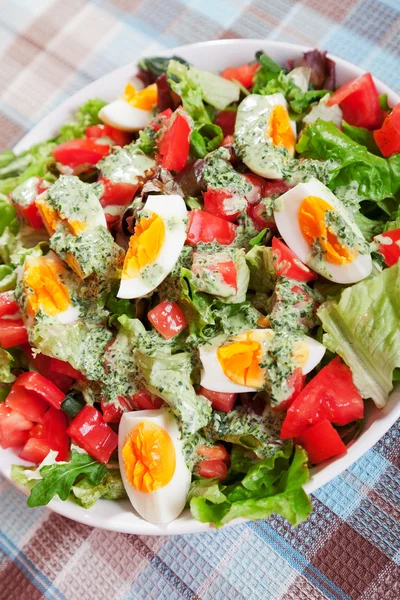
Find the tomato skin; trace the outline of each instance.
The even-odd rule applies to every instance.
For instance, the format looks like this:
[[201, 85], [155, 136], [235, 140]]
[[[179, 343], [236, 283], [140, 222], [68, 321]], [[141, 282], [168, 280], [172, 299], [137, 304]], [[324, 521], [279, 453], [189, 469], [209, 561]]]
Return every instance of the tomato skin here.
[[33, 426], [33, 422], [25, 418], [23, 415], [7, 406], [5, 402], [0, 404], [0, 445], [5, 449], [11, 447], [15, 447], [23, 445], [27, 440], [29, 436], [29, 432]]
[[[400, 229], [396, 229], [394, 230], [388, 231], [378, 236], [377, 241], [379, 241], [378, 246], [378, 250], [380, 254], [384, 257], [385, 264], [390, 267], [396, 264], [400, 258], [400, 246], [398, 245], [400, 242]], [[382, 243], [381, 238], [391, 240], [391, 243]]]
[[122, 147], [128, 144], [132, 141], [132, 135], [128, 132], [117, 129], [109, 125], [103, 124], [98, 124], [86, 128], [86, 138], [92, 138], [97, 139], [105, 137], [110, 138], [118, 146]]
[[54, 358], [50, 358], [50, 368], [54, 373], [66, 375], [66, 376], [76, 380], [86, 380], [86, 377], [79, 371], [73, 367], [67, 362]]
[[77, 167], [84, 164], [95, 165], [105, 156], [109, 154], [110, 150], [110, 145], [98, 143], [92, 139], [86, 138], [79, 138], [74, 140], [69, 140], [60, 144], [60, 145], [53, 149], [52, 154], [57, 161], [72, 168]]
[[101, 403], [101, 407], [102, 411], [103, 419], [106, 423], [119, 423], [124, 412], [121, 406], [116, 406], [115, 402], [105, 402], [102, 398]]
[[54, 372], [50, 367], [51, 361], [50, 357], [40, 353], [36, 353], [33, 355], [31, 346], [28, 344], [23, 344], [22, 349], [30, 362], [36, 370], [48, 380], [65, 393], [69, 390], [74, 383], [75, 379], [63, 374]]
[[266, 228], [271, 228], [275, 227], [275, 222], [273, 216], [265, 216], [265, 207], [261, 200], [263, 198], [267, 198], [273, 196], [279, 196], [286, 192], [289, 188], [288, 184], [283, 180], [278, 180], [270, 181], [253, 174], [245, 174], [245, 177], [255, 186], [255, 190], [252, 195], [251, 198], [247, 197], [249, 204], [247, 208], [247, 213], [257, 230], [261, 231]]
[[199, 476], [207, 478], [214, 478], [218, 477], [221, 481], [225, 479], [227, 474], [228, 468], [226, 464], [223, 460], [217, 459], [206, 459], [197, 465], [196, 471]]
[[265, 217], [265, 205], [261, 202], [254, 204], [249, 204], [247, 208], [247, 213], [252, 221], [254, 226], [257, 231], [261, 231], [266, 228], [270, 229], [275, 227], [275, 222], [273, 216]]
[[167, 340], [172, 338], [186, 328], [188, 324], [186, 318], [181, 309], [175, 302], [164, 301], [148, 312], [148, 318], [150, 322], [161, 335]]
[[272, 240], [272, 246], [273, 266], [278, 277], [283, 276], [304, 283], [317, 279], [317, 275], [301, 262], [288, 246], [282, 241], [275, 237]]
[[392, 111], [385, 119], [380, 129], [374, 131], [373, 133], [375, 141], [384, 157], [388, 157], [396, 153], [400, 153], [400, 103], [394, 107]]
[[17, 346], [28, 342], [28, 334], [25, 326], [22, 319], [0, 319], [0, 347], [5, 349]]
[[281, 431], [281, 440], [300, 436], [307, 427], [314, 425], [326, 419], [338, 425], [345, 425], [359, 419], [363, 418], [364, 412], [364, 404], [362, 398], [353, 382], [351, 371], [337, 356], [328, 365], [321, 369], [318, 373], [303, 389], [288, 409]]
[[0, 318], [6, 315], [13, 315], [19, 311], [19, 306], [15, 300], [13, 291], [9, 291], [0, 293]]
[[118, 445], [118, 436], [109, 426], [104, 420], [100, 412], [92, 406], [86, 405], [73, 420], [67, 429], [67, 433], [72, 439], [76, 443], [86, 451], [90, 455], [101, 463], [106, 464], [109, 460], [111, 455]]
[[212, 391], [205, 388], [201, 386], [198, 393], [202, 395], [208, 399], [211, 403], [213, 409], [219, 411], [227, 413], [231, 411], [236, 401], [237, 397], [237, 393], [225, 393]]
[[226, 462], [230, 461], [230, 456], [226, 448], [221, 444], [218, 443], [213, 446], [202, 445], [198, 447], [197, 452], [198, 455], [207, 459], [217, 459]]
[[204, 211], [208, 213], [216, 216], [220, 218], [231, 222], [235, 222], [240, 215], [240, 211], [232, 214], [227, 213], [224, 205], [224, 201], [233, 197], [233, 193], [228, 190], [222, 189], [214, 189], [210, 188], [205, 192], [203, 192], [204, 204]]
[[121, 182], [113, 182], [104, 177], [99, 177], [98, 183], [103, 183], [103, 192], [100, 198], [100, 203], [103, 208], [109, 206], [124, 206], [130, 204], [140, 184], [136, 184]]
[[224, 139], [228, 136], [233, 136], [234, 133], [237, 114], [237, 112], [233, 111], [220, 111], [216, 116], [214, 120], [214, 124], [222, 128]]
[[130, 400], [132, 407], [137, 410], [150, 410], [159, 408], [164, 404], [161, 398], [150, 392], [145, 388], [143, 388], [135, 393]]
[[199, 209], [196, 209], [189, 212], [189, 224], [186, 242], [190, 245], [195, 246], [201, 242], [206, 243], [216, 241], [222, 245], [228, 245], [232, 243], [236, 235], [236, 226], [229, 222], [214, 215], [208, 213]]
[[52, 449], [50, 443], [46, 440], [30, 437], [26, 442], [18, 456], [22, 459], [36, 464], [40, 464]]
[[[11, 193], [10, 196], [12, 203], [15, 208], [18, 217], [34, 229], [40, 229], [44, 227], [42, 219], [36, 204], [36, 197], [48, 188], [47, 182], [45, 182], [41, 177], [34, 177], [35, 181], [35, 185], [31, 192], [32, 195], [25, 197], [25, 202], [21, 204], [15, 201]], [[29, 183], [29, 179], [25, 183]]]
[[179, 172], [184, 168], [189, 154], [190, 140], [190, 136], [191, 130], [188, 118], [183, 109], [179, 108], [171, 118], [168, 127], [162, 136], [157, 142], [159, 153], [161, 157], [161, 166], [166, 169]]
[[35, 397], [39, 397], [58, 410], [61, 408], [61, 404], [65, 397], [65, 394], [50, 381], [37, 372], [25, 372], [19, 375], [12, 388], [23, 388], [26, 392], [31, 394]]
[[370, 73], [366, 73], [348, 82], [335, 91], [328, 101], [327, 106], [339, 104], [343, 113], [343, 119], [351, 125], [370, 129], [374, 129], [380, 125], [381, 115], [379, 100], [379, 96], [372, 77]]
[[221, 76], [226, 79], [231, 80], [235, 80], [242, 84], [244, 87], [249, 88], [253, 85], [253, 81], [255, 73], [259, 67], [259, 63], [256, 62], [251, 64], [245, 64], [235, 67], [229, 67], [222, 71]]
[[296, 443], [302, 446], [307, 452], [310, 463], [316, 465], [332, 457], [346, 453], [347, 449], [340, 437], [338, 432], [327, 419], [306, 429], [301, 436], [297, 438]]
[[172, 109], [171, 108], [167, 108], [152, 119], [148, 125], [150, 127], [156, 131], [158, 131], [164, 126], [168, 126], [169, 120], [173, 113]]
[[29, 438], [19, 456], [24, 459], [32, 462], [39, 463], [45, 458], [50, 450], [58, 451], [56, 461], [63, 461], [67, 459], [69, 452], [69, 439], [66, 433], [67, 421], [65, 414], [63, 412], [50, 407], [44, 416], [41, 423], [34, 426], [29, 433]]
[[42, 398], [29, 392], [22, 386], [18, 384], [18, 378], [11, 388], [6, 400], [7, 405], [12, 409], [20, 413], [28, 420], [36, 422], [41, 422], [48, 407], [48, 403]]

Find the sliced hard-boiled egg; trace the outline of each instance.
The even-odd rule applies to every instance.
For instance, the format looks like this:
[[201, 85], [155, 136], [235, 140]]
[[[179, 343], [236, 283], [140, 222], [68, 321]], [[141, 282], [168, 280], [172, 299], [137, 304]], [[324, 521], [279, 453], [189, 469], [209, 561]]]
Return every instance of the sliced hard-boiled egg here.
[[122, 272], [118, 298], [135, 298], [143, 296], [149, 293], [159, 285], [172, 270], [178, 259], [186, 239], [186, 229], [187, 211], [185, 203], [182, 197], [178, 195], [155, 195], [149, 197], [142, 211], [139, 212], [136, 219], [134, 232], [131, 237]]
[[[202, 364], [201, 385], [205, 388], [216, 392], [233, 393], [253, 392], [264, 388], [268, 379], [268, 353], [272, 345], [275, 334], [272, 329], [251, 329], [229, 338], [218, 336], [210, 343], [200, 347], [200, 360]], [[325, 352], [324, 346], [307, 336], [296, 339], [293, 343], [291, 355], [294, 367], [302, 369], [303, 374], [310, 372], [321, 360]]]
[[62, 175], [56, 182], [36, 199], [36, 203], [46, 228], [50, 236], [54, 234], [59, 224], [62, 223], [70, 233], [77, 236], [83, 231], [88, 228], [93, 228], [99, 225], [106, 227], [106, 219], [98, 198], [92, 186], [81, 181], [78, 177], [66, 175]]
[[177, 518], [184, 508], [191, 480], [191, 474], [185, 463], [180, 430], [174, 416], [167, 407], [155, 410], [147, 410], [124, 413], [119, 426], [119, 461], [122, 479], [129, 498], [135, 510], [146, 520], [153, 523], [167, 523]]
[[372, 263], [369, 247], [354, 220], [352, 215], [341, 202], [326, 186], [313, 177], [308, 182], [299, 184], [281, 196], [275, 204], [274, 213], [275, 221], [281, 236], [298, 258], [322, 276], [337, 283], [350, 284], [363, 279], [371, 273]]
[[145, 127], [152, 118], [153, 114], [153, 110], [157, 103], [157, 85], [153, 84], [143, 89], [138, 91], [132, 83], [128, 83], [125, 88], [123, 97], [112, 102], [103, 107], [99, 112], [99, 118], [105, 123], [118, 129], [126, 131], [136, 131]]
[[79, 308], [72, 305], [70, 292], [65, 282], [69, 280], [71, 276], [62, 261], [52, 252], [47, 255], [40, 257], [26, 257], [23, 268], [22, 281], [27, 304], [26, 308], [29, 317], [34, 317], [39, 310], [43, 311], [47, 315], [56, 317], [58, 321], [64, 324], [69, 324], [75, 322], [79, 317]]
[[286, 165], [294, 154], [296, 139], [296, 123], [290, 119], [287, 102], [282, 93], [269, 95], [251, 94], [242, 101], [238, 108], [235, 129], [235, 144], [244, 163], [256, 174], [273, 179], [281, 179]]

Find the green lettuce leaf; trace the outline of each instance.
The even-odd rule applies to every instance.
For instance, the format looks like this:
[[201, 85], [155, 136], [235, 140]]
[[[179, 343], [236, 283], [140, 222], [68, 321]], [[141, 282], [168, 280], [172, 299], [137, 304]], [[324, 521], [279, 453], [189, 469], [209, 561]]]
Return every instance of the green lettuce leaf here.
[[376, 143], [372, 131], [363, 127], [358, 127], [350, 125], [346, 121], [342, 121], [342, 125], [344, 133], [350, 138], [357, 143], [366, 147], [368, 151], [379, 156], [383, 156], [382, 155]]
[[99, 111], [108, 103], [98, 98], [89, 100], [79, 108], [74, 115], [74, 119], [66, 123], [61, 127], [59, 135], [56, 140], [58, 144], [71, 139], [85, 137], [86, 127], [98, 124], [101, 122], [98, 116]]
[[144, 71], [150, 72], [155, 79], [161, 75], [167, 72], [168, 67], [171, 60], [186, 65], [188, 65], [187, 61], [186, 61], [180, 57], [174, 55], [174, 56], [168, 58], [162, 57], [147, 57], [141, 58], [138, 62], [138, 68]]
[[38, 176], [52, 182], [56, 179], [51, 172], [50, 167], [55, 164], [54, 159], [52, 155], [52, 151], [56, 144], [52, 141], [45, 141], [33, 146], [28, 150], [23, 152], [10, 163], [0, 171], [0, 193], [7, 194], [11, 192], [19, 184], [33, 176]]
[[79, 504], [87, 509], [94, 505], [97, 500], [101, 498], [111, 500], [116, 500], [125, 498], [127, 495], [122, 480], [119, 469], [109, 469], [99, 484], [96, 485], [91, 482], [87, 476], [77, 482], [71, 489], [72, 493]]
[[260, 246], [254, 246], [246, 255], [246, 261], [250, 271], [250, 275], [249, 288], [256, 291], [265, 292], [269, 292], [273, 290], [276, 282], [276, 274], [273, 266], [272, 251], [272, 247]]
[[11, 370], [13, 367], [13, 356], [9, 352], [2, 348], [0, 348], [0, 383], [11, 383], [15, 381], [16, 377], [12, 374]]
[[15, 219], [16, 214], [15, 209], [10, 203], [6, 195], [0, 193], [0, 234], [1, 236], [8, 225]]
[[173, 412], [181, 420], [184, 433], [194, 433], [209, 423], [211, 412], [211, 403], [201, 395], [197, 395], [191, 382], [192, 363], [190, 353], [183, 352], [170, 356], [163, 355], [147, 356], [144, 351], [138, 349], [135, 354], [136, 364], [148, 390], [161, 397], [170, 407]]
[[338, 129], [332, 122], [318, 120], [314, 123], [310, 124], [304, 129], [296, 148], [301, 155], [312, 159], [329, 160], [331, 164], [329, 168], [327, 185], [332, 189], [343, 186], [348, 186], [357, 181], [359, 200], [367, 199], [379, 202], [386, 211], [386, 206], [381, 204], [385, 198], [393, 198], [400, 186], [400, 169], [396, 172], [397, 163], [390, 163], [385, 159], [370, 153], [365, 146], [360, 145]]
[[31, 490], [27, 503], [29, 507], [34, 507], [48, 504], [53, 497], [58, 495], [62, 501], [67, 499], [75, 482], [79, 476], [85, 475], [90, 483], [96, 486], [100, 484], [107, 471], [106, 466], [99, 463], [87, 454], [72, 450], [71, 459], [68, 463], [57, 463], [43, 467], [39, 470], [42, 478]]
[[387, 403], [388, 396], [393, 387], [392, 378], [394, 369], [400, 367], [400, 262], [392, 267], [371, 278], [362, 281], [343, 291], [339, 302], [329, 301], [323, 304], [317, 312], [325, 332], [323, 343], [331, 351], [340, 355], [352, 371], [354, 382], [364, 398], [371, 398], [380, 409]]
[[175, 60], [170, 60], [167, 71], [168, 82], [172, 90], [178, 94], [181, 98], [183, 107], [193, 120], [197, 126], [212, 122], [204, 105], [202, 91], [198, 84], [197, 80], [191, 76], [190, 71], [186, 66]]
[[202, 158], [212, 151], [213, 151], [219, 147], [224, 137], [222, 129], [217, 125], [206, 123], [192, 131], [190, 138], [190, 146], [192, 154], [197, 158]]
[[294, 526], [304, 521], [311, 512], [311, 501], [302, 487], [308, 479], [307, 455], [301, 447], [296, 447], [294, 454], [290, 460], [291, 446], [278, 451], [272, 456], [251, 466], [242, 480], [226, 486], [213, 479], [196, 481], [192, 484], [188, 498], [193, 517], [202, 522], [210, 522], [215, 524], [217, 528], [238, 517], [255, 520], [268, 518], [273, 513], [283, 516]]

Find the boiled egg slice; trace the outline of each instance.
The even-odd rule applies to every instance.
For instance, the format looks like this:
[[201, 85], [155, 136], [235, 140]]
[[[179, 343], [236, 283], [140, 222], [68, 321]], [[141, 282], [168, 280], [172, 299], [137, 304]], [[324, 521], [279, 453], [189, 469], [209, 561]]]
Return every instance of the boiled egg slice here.
[[[233, 393], [254, 392], [264, 388], [268, 377], [267, 363], [266, 358], [275, 335], [274, 331], [270, 329], [251, 329], [227, 339], [223, 336], [217, 336], [211, 343], [200, 347], [200, 360], [202, 364], [201, 385], [205, 388], [216, 392]], [[301, 368], [304, 375], [310, 372], [321, 360], [325, 352], [325, 347], [308, 336], [304, 336], [293, 343], [292, 356], [294, 368]]]
[[99, 112], [99, 118], [105, 123], [118, 129], [126, 131], [136, 131], [144, 128], [153, 117], [153, 110], [157, 103], [157, 85], [153, 84], [139, 91], [135, 87], [135, 86], [129, 82], [125, 88], [123, 97], [112, 102], [103, 107]]
[[119, 426], [119, 462], [122, 478], [126, 491], [134, 509], [146, 520], [153, 523], [167, 523], [177, 518], [184, 508], [191, 480], [191, 474], [185, 463], [181, 435], [176, 419], [167, 407], [155, 410], [147, 410], [124, 413]]
[[46, 228], [50, 236], [54, 234], [59, 224], [62, 223], [67, 227], [68, 232], [76, 236], [80, 234], [87, 228], [93, 228], [99, 225], [106, 227], [106, 219], [102, 208], [94, 189], [90, 184], [80, 181], [78, 177], [67, 175], [62, 175], [56, 182], [36, 199], [36, 203]]
[[179, 257], [185, 242], [186, 236], [187, 208], [183, 199], [180, 195], [155, 195], [149, 197], [144, 207], [137, 215], [134, 232], [129, 241], [129, 247], [125, 257], [121, 278], [120, 286], [117, 296], [121, 298], [134, 298], [141, 297], [149, 293], [157, 287], [173, 269]]
[[54, 316], [60, 323], [66, 324], [70, 324], [78, 320], [79, 316], [79, 308], [72, 304], [69, 288], [64, 283], [71, 277], [67, 269], [62, 261], [52, 252], [47, 255], [40, 257], [26, 257], [23, 268], [22, 280], [26, 301], [28, 317], [34, 317], [39, 310], [50, 316]]
[[322, 276], [337, 283], [348, 284], [362, 280], [370, 274], [372, 269], [372, 263], [369, 247], [351, 214], [329, 189], [317, 179], [313, 178], [307, 182], [299, 184], [281, 196], [275, 203], [274, 214], [275, 221], [280, 234], [286, 243], [297, 256], [302, 261]]
[[250, 94], [242, 101], [238, 108], [235, 129], [235, 144], [244, 163], [256, 174], [272, 179], [282, 179], [286, 162], [294, 155], [296, 139], [296, 123], [290, 119], [287, 102], [282, 93], [269, 95]]

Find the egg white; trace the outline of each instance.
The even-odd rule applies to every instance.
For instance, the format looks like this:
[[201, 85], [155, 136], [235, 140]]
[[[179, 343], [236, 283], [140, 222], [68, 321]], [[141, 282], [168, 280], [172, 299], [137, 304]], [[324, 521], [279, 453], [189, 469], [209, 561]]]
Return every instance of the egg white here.
[[123, 131], [137, 131], [145, 127], [153, 117], [153, 112], [135, 107], [130, 104], [123, 99], [118, 99], [103, 107], [99, 112], [98, 116], [104, 123]]
[[321, 198], [331, 205], [345, 221], [350, 229], [355, 233], [361, 244], [365, 243], [361, 232], [354, 221], [352, 216], [330, 190], [316, 178], [311, 178], [308, 182], [299, 184], [282, 195], [275, 204], [274, 211], [275, 222], [280, 234], [285, 242], [301, 261], [326, 278], [338, 283], [349, 284], [362, 280], [372, 272], [372, 262], [370, 254], [359, 254], [354, 261], [340, 265], [330, 263], [322, 258], [320, 262], [313, 260], [310, 254], [310, 247], [301, 231], [298, 219], [298, 211], [303, 200], [308, 196], [315, 196]]
[[[121, 475], [126, 491], [134, 509], [146, 520], [153, 523], [167, 523], [177, 518], [184, 508], [191, 480], [191, 473], [186, 465], [183, 454], [183, 447], [180, 431], [174, 416], [168, 408], [154, 410], [146, 410], [123, 413], [119, 428], [119, 460]], [[127, 479], [122, 451], [128, 435], [133, 428], [144, 420], [149, 420], [163, 428], [171, 437], [176, 453], [176, 465], [175, 472], [169, 483], [151, 493], [145, 493], [137, 490]]]
[[[138, 274], [137, 277], [130, 279], [121, 279], [120, 286], [117, 296], [121, 298], [136, 298], [141, 297], [149, 293], [159, 285], [171, 271], [175, 265], [180, 255], [186, 239], [186, 231], [187, 211], [185, 203], [182, 197], [178, 195], [153, 195], [148, 197], [143, 210], [155, 213], [160, 216], [164, 223], [165, 227], [165, 236], [162, 248], [154, 263], [148, 266], [155, 268], [150, 281], [143, 276], [143, 272]], [[159, 272], [155, 271], [159, 266]]]
[[[220, 335], [213, 339], [211, 343], [204, 345], [199, 348], [200, 360], [202, 364], [201, 379], [201, 386], [212, 391], [226, 393], [233, 393], [256, 392], [258, 388], [254, 388], [247, 386], [238, 384], [230, 380], [225, 374], [217, 356], [217, 349], [226, 342], [228, 338], [224, 335]], [[307, 347], [308, 353], [305, 363], [301, 365], [303, 375], [305, 375], [315, 368], [323, 358], [326, 350], [324, 346], [309, 336], [304, 336], [303, 340]], [[260, 342], [264, 342], [264, 349], [268, 350], [268, 343], [271, 341], [275, 334], [272, 329], [248, 330], [253, 332]]]
[[[240, 103], [238, 108], [235, 129], [235, 142], [238, 147], [243, 162], [256, 174], [271, 179], [281, 179], [286, 162], [290, 157], [289, 151], [284, 153], [283, 149], [275, 146], [268, 133], [268, 125], [273, 109], [280, 104], [288, 113], [288, 105], [282, 93], [268, 95], [250, 94]], [[296, 140], [296, 122], [289, 120], [292, 130]]]

